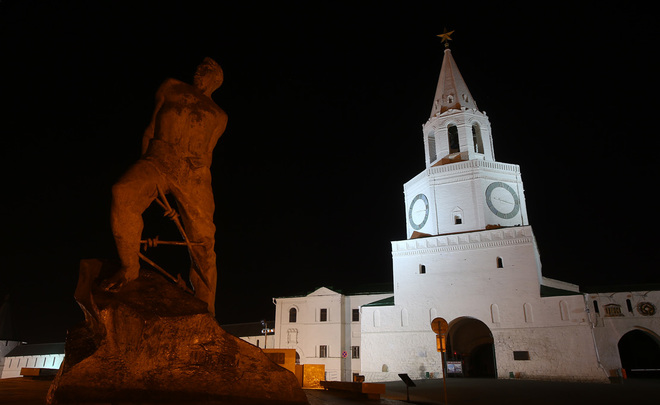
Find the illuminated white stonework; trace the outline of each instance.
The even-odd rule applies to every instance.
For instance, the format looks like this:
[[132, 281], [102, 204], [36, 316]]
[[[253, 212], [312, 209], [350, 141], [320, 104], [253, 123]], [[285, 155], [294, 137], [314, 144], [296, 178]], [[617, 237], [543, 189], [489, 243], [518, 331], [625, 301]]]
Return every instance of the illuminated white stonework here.
[[[409, 239], [415, 231], [423, 234], [432, 235], [482, 230], [489, 226], [506, 226], [529, 225], [528, 220], [523, 187], [519, 166], [511, 164], [481, 160], [469, 160], [428, 168], [403, 185], [406, 204], [407, 234]], [[419, 203], [412, 205], [417, 196], [424, 196], [428, 201], [428, 219], [423, 224], [415, 219], [415, 215], [423, 208]], [[503, 187], [497, 187], [495, 192], [487, 193], [489, 186], [504, 184], [516, 193], [512, 196], [500, 196], [496, 193]], [[488, 204], [493, 201], [497, 204], [502, 204], [504, 208], [495, 207], [509, 215], [498, 216]]]
[[490, 121], [484, 112], [479, 111], [447, 48], [430, 118], [423, 126], [426, 168], [404, 185], [407, 232], [407, 240], [392, 242], [394, 298], [363, 306], [361, 319], [362, 373], [368, 381], [396, 381], [399, 373], [407, 373], [412, 378], [437, 378], [443, 375], [441, 356], [436, 350], [435, 334], [431, 329], [431, 320], [442, 316], [448, 323], [448, 358], [461, 364], [466, 375], [490, 377], [603, 381], [623, 375], [616, 342], [632, 330], [642, 330], [660, 342], [660, 318], [654, 309], [660, 299], [660, 291], [592, 295], [579, 292], [579, 286], [543, 277], [540, 257], [527, 213], [520, 166], [495, 161]]
[[353, 381], [353, 376], [361, 371], [361, 350], [360, 307], [371, 302], [392, 296], [392, 294], [372, 293], [345, 295], [327, 288], [322, 287], [307, 295], [302, 296], [275, 298], [276, 310], [274, 343], [276, 348], [290, 348], [296, 350], [297, 364], [321, 364], [325, 365], [326, 379], [333, 381]]
[[64, 343], [40, 344], [27, 344], [19, 342], [4, 341], [0, 341], [0, 345], [4, 344], [7, 347], [11, 347], [11, 350], [6, 351], [0, 350], [0, 354], [4, 357], [0, 363], [0, 378], [11, 378], [22, 377], [21, 371], [25, 368], [55, 370], [59, 369], [64, 357]]

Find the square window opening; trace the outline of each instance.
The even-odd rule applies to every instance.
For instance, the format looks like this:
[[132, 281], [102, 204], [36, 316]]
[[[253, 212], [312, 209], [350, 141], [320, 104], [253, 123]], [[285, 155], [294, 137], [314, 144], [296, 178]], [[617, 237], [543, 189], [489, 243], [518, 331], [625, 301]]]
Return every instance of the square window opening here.
[[530, 358], [529, 351], [515, 351], [513, 352], [514, 360], [530, 360]]

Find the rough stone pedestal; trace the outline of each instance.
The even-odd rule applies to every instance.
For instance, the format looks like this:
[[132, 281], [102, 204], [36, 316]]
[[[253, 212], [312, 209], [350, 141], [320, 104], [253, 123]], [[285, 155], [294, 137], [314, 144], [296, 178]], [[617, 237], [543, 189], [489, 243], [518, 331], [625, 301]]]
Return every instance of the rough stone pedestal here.
[[308, 404], [307, 400], [294, 375], [267, 358], [260, 349], [225, 332], [207, 311], [206, 304], [154, 272], [142, 269], [139, 279], [127, 284], [117, 293], [108, 293], [98, 287], [99, 280], [115, 269], [98, 260], [81, 261], [80, 277], [75, 296], [85, 315], [85, 323], [68, 332], [64, 362], [48, 394], [48, 404]]

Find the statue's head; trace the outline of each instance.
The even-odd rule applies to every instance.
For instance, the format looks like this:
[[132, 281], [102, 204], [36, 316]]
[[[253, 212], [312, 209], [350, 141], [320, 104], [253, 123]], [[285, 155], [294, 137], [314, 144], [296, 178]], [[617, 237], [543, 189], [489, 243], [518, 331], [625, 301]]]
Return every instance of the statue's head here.
[[221, 86], [224, 78], [223, 71], [219, 64], [207, 56], [199, 65], [194, 75], [193, 82], [194, 85], [202, 90], [202, 91], [211, 93]]

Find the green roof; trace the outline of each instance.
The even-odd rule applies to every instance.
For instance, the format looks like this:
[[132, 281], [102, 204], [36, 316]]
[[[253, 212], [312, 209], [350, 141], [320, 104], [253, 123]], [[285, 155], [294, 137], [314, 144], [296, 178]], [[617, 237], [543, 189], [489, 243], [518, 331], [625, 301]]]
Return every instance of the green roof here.
[[6, 357], [33, 356], [38, 355], [65, 354], [65, 342], [59, 343], [30, 344], [17, 346], [6, 355]]
[[551, 287], [545, 285], [541, 285], [540, 289], [540, 293], [541, 297], [565, 296], [580, 295], [582, 294], [578, 291], [574, 291], [562, 289]]
[[363, 305], [365, 307], [389, 306], [393, 306], [395, 304], [394, 300], [394, 296], [393, 296], [391, 297], [390, 297], [375, 301], [371, 303]]

